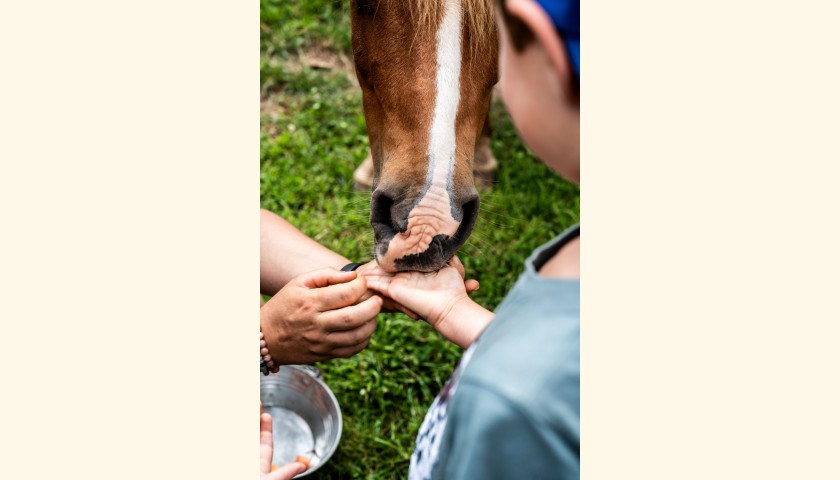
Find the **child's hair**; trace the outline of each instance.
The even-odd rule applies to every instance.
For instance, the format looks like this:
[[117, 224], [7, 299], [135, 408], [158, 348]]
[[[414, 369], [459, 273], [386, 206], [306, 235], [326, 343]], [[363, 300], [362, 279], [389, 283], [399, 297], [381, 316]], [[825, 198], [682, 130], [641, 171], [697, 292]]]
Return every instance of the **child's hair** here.
[[496, 6], [502, 17], [514, 47], [517, 52], [521, 52], [530, 44], [535, 40], [534, 32], [523, 22], [519, 18], [515, 17], [508, 12], [505, 6], [505, 0], [496, 0]]

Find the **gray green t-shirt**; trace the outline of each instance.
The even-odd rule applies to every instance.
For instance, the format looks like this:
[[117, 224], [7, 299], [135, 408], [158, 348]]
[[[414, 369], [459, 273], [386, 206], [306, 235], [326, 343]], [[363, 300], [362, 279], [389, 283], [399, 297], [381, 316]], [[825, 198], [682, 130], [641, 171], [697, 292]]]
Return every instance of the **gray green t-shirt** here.
[[530, 479], [579, 479], [579, 411], [580, 281], [546, 278], [538, 276], [538, 269], [570, 240], [579, 236], [579, 226], [575, 226], [536, 250], [526, 262], [525, 269], [513, 288], [496, 310], [494, 319], [477, 340], [465, 353], [458, 367], [431, 407], [419, 431], [409, 471], [409, 479]]

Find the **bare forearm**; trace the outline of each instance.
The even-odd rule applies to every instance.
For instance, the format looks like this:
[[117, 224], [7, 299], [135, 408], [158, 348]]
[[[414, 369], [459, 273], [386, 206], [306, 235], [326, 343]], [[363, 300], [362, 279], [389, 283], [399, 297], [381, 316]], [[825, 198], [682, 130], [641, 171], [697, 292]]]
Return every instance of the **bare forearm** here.
[[454, 303], [435, 326], [436, 330], [449, 340], [465, 349], [474, 342], [494, 317], [493, 313], [475, 302], [467, 296], [463, 296]]
[[325, 267], [341, 268], [349, 262], [345, 257], [328, 249], [305, 235], [285, 220], [273, 213], [265, 210], [260, 210], [260, 266], [261, 294], [273, 295], [293, 278], [301, 274]]

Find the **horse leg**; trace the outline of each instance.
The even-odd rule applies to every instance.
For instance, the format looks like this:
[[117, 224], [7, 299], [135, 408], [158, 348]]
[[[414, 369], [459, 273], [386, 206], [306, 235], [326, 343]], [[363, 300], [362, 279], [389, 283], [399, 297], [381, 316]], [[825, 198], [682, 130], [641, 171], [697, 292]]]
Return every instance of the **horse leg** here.
[[481, 186], [487, 188], [492, 185], [498, 165], [490, 147], [490, 141], [492, 130], [490, 116], [488, 111], [480, 137], [476, 144], [473, 164], [474, 180]]
[[359, 192], [370, 191], [372, 188], [374, 167], [371, 153], [369, 152], [367, 157], [355, 171], [353, 175], [354, 183], [354, 189]]

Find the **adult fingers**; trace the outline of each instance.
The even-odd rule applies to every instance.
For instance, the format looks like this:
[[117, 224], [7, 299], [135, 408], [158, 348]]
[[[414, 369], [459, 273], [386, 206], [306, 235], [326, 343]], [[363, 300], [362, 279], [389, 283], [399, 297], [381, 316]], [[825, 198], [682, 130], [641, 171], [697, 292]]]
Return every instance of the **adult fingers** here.
[[358, 345], [367, 341], [376, 329], [377, 325], [375, 317], [369, 320], [357, 328], [350, 330], [337, 331], [329, 333], [326, 337], [326, 342], [332, 346], [334, 350]]
[[416, 313], [405, 307], [394, 300], [384, 296], [382, 311], [391, 311], [396, 312], [398, 311], [404, 313], [416, 321], [419, 318]]
[[349, 358], [355, 355], [360, 352], [368, 346], [370, 338], [365, 339], [365, 340], [358, 344], [333, 350], [331, 354], [331, 358]]
[[357, 304], [338, 309], [325, 312], [321, 314], [321, 318], [323, 329], [329, 332], [352, 330], [358, 328], [380, 313], [382, 304], [382, 298], [378, 296], [372, 296], [366, 300]]
[[348, 282], [356, 278], [357, 273], [353, 271], [349, 272], [344, 272], [328, 267], [312, 271], [298, 276], [295, 280], [305, 287], [312, 288], [321, 288], [329, 286]]
[[270, 414], [265, 413], [260, 415], [260, 474], [266, 474], [270, 472], [273, 452], [272, 420]]
[[266, 480], [291, 480], [295, 476], [303, 472], [307, 469], [306, 465], [300, 462], [293, 462], [276, 469], [267, 476], [262, 477]]
[[470, 279], [465, 281], [465, 288], [468, 294], [470, 294], [477, 290], [478, 290], [480, 285], [478, 281], [474, 279]]
[[377, 293], [370, 290], [367, 290], [358, 300], [357, 298], [357, 303], [360, 302], [364, 301]]
[[316, 307], [319, 311], [324, 312], [350, 306], [358, 302], [361, 297], [367, 292], [366, 280], [360, 276], [351, 281], [316, 289], [312, 291], [315, 296], [316, 302]]
[[401, 311], [408, 316], [414, 320], [418, 320], [420, 319], [419, 315], [418, 315], [411, 310], [406, 308], [402, 306], [400, 306], [400, 311]]

